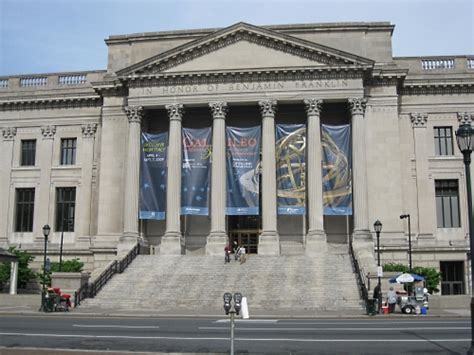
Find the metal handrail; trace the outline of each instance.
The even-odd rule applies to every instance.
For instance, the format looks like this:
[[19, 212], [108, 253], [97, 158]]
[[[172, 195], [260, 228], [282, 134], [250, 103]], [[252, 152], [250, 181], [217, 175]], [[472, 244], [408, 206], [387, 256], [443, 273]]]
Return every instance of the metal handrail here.
[[86, 298], [91, 298], [95, 297], [105, 284], [117, 273], [122, 273], [130, 264], [140, 253], [140, 245], [138, 242], [133, 249], [120, 261], [115, 260], [111, 263], [107, 269], [105, 269], [95, 281], [91, 283], [87, 283], [81, 286], [75, 293], [74, 298], [74, 302], [75, 306], [80, 305], [80, 302]]
[[352, 242], [350, 243], [349, 244], [349, 248], [350, 254], [354, 268], [354, 271], [356, 275], [359, 291], [360, 296], [364, 301], [366, 308], [369, 307], [369, 293], [366, 285], [364, 281], [364, 276], [362, 270], [360, 269], [358, 261], [354, 253]]

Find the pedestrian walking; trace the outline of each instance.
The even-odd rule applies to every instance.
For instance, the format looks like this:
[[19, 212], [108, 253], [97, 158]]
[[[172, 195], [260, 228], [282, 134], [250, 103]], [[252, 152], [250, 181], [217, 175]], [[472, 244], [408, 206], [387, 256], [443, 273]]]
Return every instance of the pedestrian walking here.
[[231, 247], [228, 245], [226, 245], [224, 249], [225, 253], [225, 263], [230, 263], [230, 261]]
[[389, 313], [393, 313], [395, 312], [395, 308], [397, 301], [397, 294], [393, 287], [390, 287], [389, 291], [387, 294], [387, 301], [389, 308]]

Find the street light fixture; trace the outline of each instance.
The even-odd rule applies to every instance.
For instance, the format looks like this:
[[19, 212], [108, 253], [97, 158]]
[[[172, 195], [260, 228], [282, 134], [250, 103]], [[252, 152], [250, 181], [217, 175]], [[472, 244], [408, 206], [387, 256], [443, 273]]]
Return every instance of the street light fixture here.
[[50, 233], [51, 227], [47, 224], [45, 225], [44, 225], [42, 229], [44, 237], [44, 252], [43, 273], [42, 283], [41, 298], [41, 304], [40, 311], [46, 311], [45, 302], [45, 285], [47, 257], [47, 247], [48, 237]]
[[474, 300], [473, 295], [474, 291], [473, 282], [474, 278], [473, 257], [474, 232], [473, 231], [474, 225], [472, 211], [471, 177], [470, 172], [471, 154], [474, 148], [474, 130], [471, 125], [471, 124], [465, 123], [461, 124], [456, 132], [456, 138], [458, 146], [462, 154], [465, 168], [466, 182], [467, 191], [468, 211], [469, 238], [470, 244], [471, 272], [471, 346], [467, 354], [474, 354]]
[[376, 220], [374, 224], [374, 229], [376, 233], [377, 241], [377, 264], [378, 268], [377, 272], [378, 278], [378, 286], [380, 295], [378, 299], [378, 307], [379, 313], [382, 308], [382, 299], [381, 294], [382, 296], [381, 281], [381, 272], [380, 267], [381, 269], [380, 260], [380, 233], [382, 229], [382, 223], [378, 220]]
[[409, 252], [409, 270], [411, 273], [412, 269], [412, 255], [411, 236], [411, 225], [410, 214], [402, 214], [404, 215], [400, 215], [400, 219], [404, 219], [407, 218], [408, 220], [408, 236], [409, 246], [408, 244]]

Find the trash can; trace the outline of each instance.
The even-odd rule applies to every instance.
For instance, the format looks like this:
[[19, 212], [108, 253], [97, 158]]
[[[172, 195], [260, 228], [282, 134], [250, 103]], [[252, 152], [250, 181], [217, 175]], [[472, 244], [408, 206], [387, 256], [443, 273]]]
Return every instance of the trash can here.
[[366, 303], [366, 309], [367, 315], [375, 315], [376, 313], [376, 304], [377, 300], [373, 298], [368, 298], [367, 302]]

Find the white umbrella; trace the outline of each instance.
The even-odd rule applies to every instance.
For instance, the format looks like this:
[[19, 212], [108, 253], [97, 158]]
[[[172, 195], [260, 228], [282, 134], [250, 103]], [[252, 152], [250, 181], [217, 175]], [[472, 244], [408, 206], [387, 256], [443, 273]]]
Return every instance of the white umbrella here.
[[398, 283], [400, 284], [411, 283], [415, 281], [423, 281], [424, 279], [423, 277], [415, 274], [407, 273], [403, 273], [399, 275], [390, 279], [389, 280], [390, 283]]

